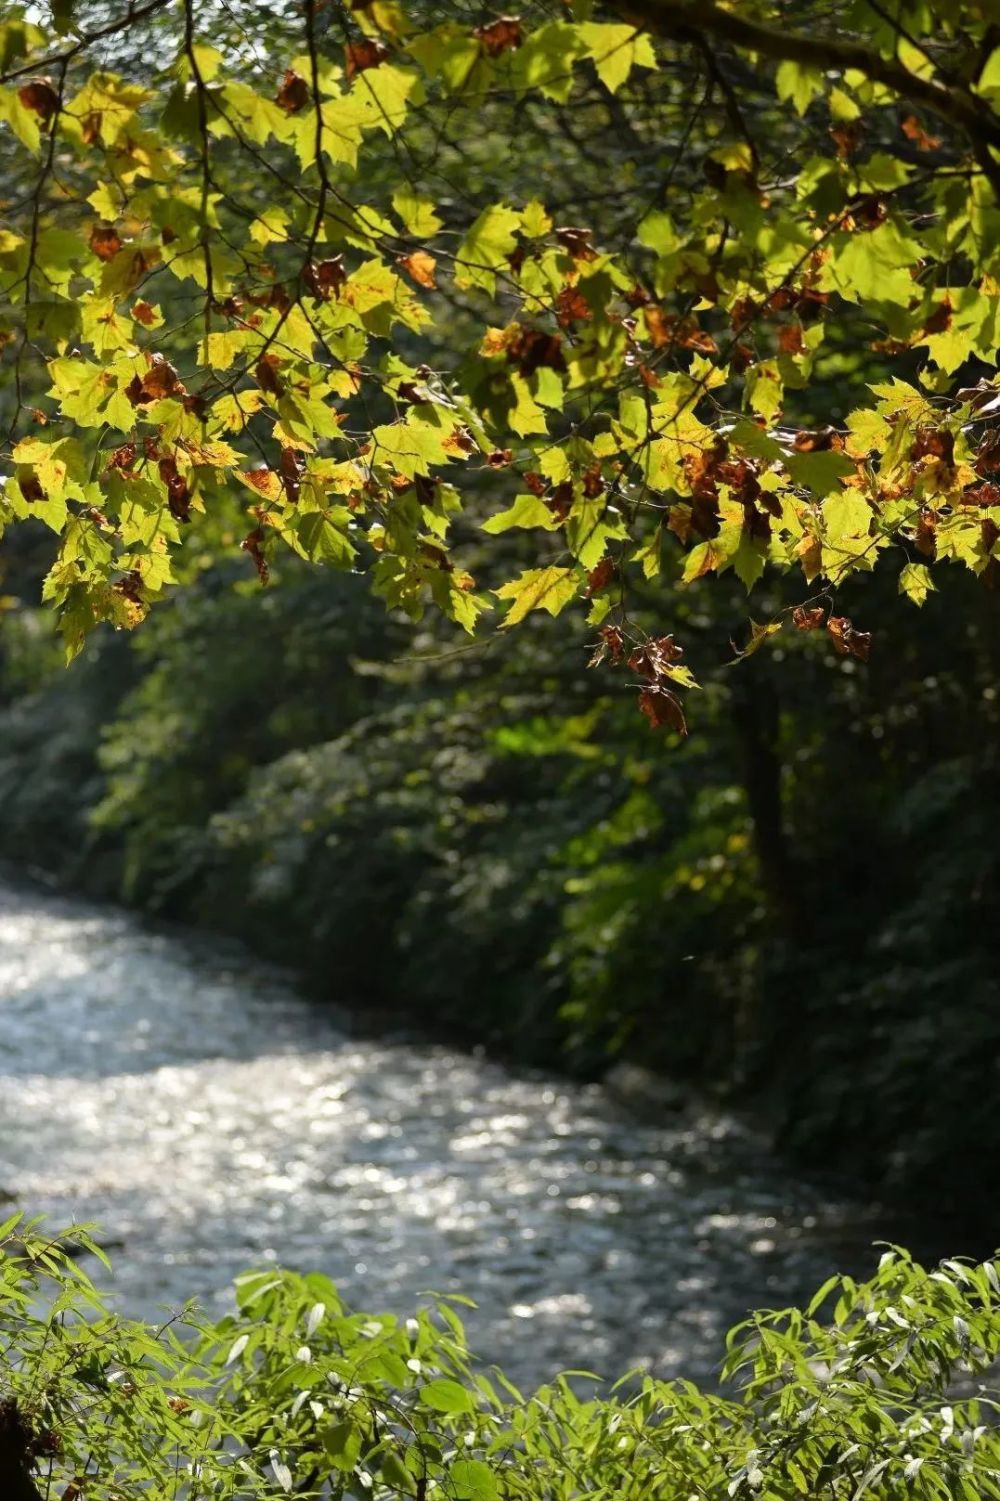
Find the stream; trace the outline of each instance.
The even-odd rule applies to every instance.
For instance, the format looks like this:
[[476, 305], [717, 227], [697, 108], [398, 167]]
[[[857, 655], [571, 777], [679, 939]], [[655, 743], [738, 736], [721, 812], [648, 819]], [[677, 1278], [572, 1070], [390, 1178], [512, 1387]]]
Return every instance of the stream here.
[[539, 1382], [562, 1368], [584, 1367], [612, 1377], [633, 1366], [710, 1381], [721, 1357], [724, 1331], [752, 1307], [801, 1302], [834, 1270], [864, 1271], [875, 1266], [870, 1217], [789, 1172], [738, 1121], [704, 1109], [641, 1121], [599, 1086], [577, 1084], [404, 1038], [352, 1037], [349, 1021], [297, 995], [293, 983], [226, 940], [165, 932], [120, 911], [0, 883], [0, 1200], [62, 1227], [74, 1221], [96, 1221], [116, 1271], [98, 1278], [124, 1312], [154, 1316], [192, 1296], [221, 1313], [233, 1274], [273, 1262], [327, 1272], [354, 1306], [405, 1312], [422, 1291], [463, 1292], [477, 1303], [466, 1319], [473, 1349], [523, 1383]]

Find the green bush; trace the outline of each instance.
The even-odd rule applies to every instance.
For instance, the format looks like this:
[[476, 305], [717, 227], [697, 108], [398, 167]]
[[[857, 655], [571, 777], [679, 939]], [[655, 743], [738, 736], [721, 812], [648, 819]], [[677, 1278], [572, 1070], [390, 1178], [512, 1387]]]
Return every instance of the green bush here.
[[841, 1501], [1000, 1497], [1000, 1438], [994, 1401], [976, 1381], [1000, 1355], [1000, 1275], [996, 1261], [975, 1266], [952, 1260], [929, 1272], [900, 1250], [887, 1250], [869, 1284], [831, 1277], [806, 1312], [759, 1313], [729, 1336], [722, 1395], [634, 1374], [596, 1395], [591, 1376], [569, 1372], [527, 1397], [471, 1358], [453, 1300], [436, 1302], [407, 1319], [348, 1312], [327, 1277], [268, 1270], [238, 1278], [234, 1314], [208, 1324], [190, 1307], [154, 1327], [110, 1314], [77, 1262], [81, 1253], [101, 1254], [84, 1228], [51, 1238], [16, 1216], [0, 1229], [0, 1462], [4, 1501], [120, 1501], [294, 1496], [359, 1501], [571, 1501], [574, 1497], [621, 1501], [797, 1501], [801, 1496]]

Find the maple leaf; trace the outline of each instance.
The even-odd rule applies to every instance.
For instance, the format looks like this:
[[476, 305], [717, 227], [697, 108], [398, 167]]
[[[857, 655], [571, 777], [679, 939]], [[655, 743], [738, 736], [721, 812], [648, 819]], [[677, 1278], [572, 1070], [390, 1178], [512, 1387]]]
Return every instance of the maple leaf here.
[[133, 318], [148, 328], [157, 322], [157, 316], [153, 307], [147, 301], [139, 300], [133, 306], [131, 310]]

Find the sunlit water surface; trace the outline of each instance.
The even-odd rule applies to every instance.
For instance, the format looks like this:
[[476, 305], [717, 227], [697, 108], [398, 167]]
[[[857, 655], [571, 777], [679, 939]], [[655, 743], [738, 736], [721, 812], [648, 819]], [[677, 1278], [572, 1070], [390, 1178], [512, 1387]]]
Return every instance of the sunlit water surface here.
[[733, 1120], [694, 1113], [658, 1126], [639, 1122], [598, 1088], [527, 1074], [431, 1045], [358, 1039], [237, 948], [150, 931], [120, 913], [0, 884], [0, 1195], [61, 1225], [77, 1220], [98, 1221], [116, 1264], [112, 1287], [120, 1308], [149, 1315], [194, 1295], [221, 1311], [230, 1277], [249, 1266], [274, 1261], [329, 1273], [354, 1305], [404, 1310], [425, 1289], [466, 1292], [479, 1305], [468, 1321], [474, 1347], [526, 1383], [574, 1366], [613, 1375], [641, 1363], [657, 1373], [709, 1377], [718, 1362], [723, 1331], [751, 1307], [802, 1300], [834, 1269], [866, 1265], [868, 1231], [857, 1217], [787, 1174]]

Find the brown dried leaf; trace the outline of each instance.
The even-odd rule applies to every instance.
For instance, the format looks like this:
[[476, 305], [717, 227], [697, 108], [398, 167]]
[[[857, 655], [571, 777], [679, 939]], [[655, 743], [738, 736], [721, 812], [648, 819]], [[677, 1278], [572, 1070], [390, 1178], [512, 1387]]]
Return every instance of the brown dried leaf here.
[[190, 522], [190, 511], [191, 491], [185, 479], [180, 475], [174, 457], [166, 456], [159, 460], [158, 468], [160, 477], [167, 489], [168, 507], [171, 513], [179, 522]]
[[836, 146], [836, 154], [839, 159], [845, 160], [853, 156], [859, 145], [864, 129], [862, 121], [856, 120], [845, 122], [840, 122], [830, 128], [830, 134]]
[[943, 460], [947, 464], [953, 464], [955, 435], [947, 430], [924, 426], [917, 428], [914, 440], [909, 452], [909, 457], [915, 463], [924, 458], [929, 457]]
[[779, 328], [777, 343], [779, 351], [792, 356], [801, 355], [806, 351], [802, 326], [797, 321]]
[[177, 371], [162, 354], [152, 354], [150, 368], [142, 378], [142, 387], [147, 400], [162, 399], [184, 394], [186, 389], [179, 379]]
[[497, 57], [507, 50], [512, 50], [522, 46], [523, 36], [520, 16], [501, 16], [491, 23], [475, 28], [473, 35], [478, 39], [485, 54], [490, 57]]
[[60, 108], [60, 96], [46, 77], [28, 81], [18, 89], [18, 98], [25, 108], [39, 115], [43, 124], [47, 124]]
[[18, 476], [18, 483], [23, 499], [28, 503], [38, 503], [48, 500], [48, 495], [41, 483], [34, 469], [28, 471]]
[[268, 583], [270, 572], [268, 563], [263, 550], [264, 532], [262, 527], [257, 527], [244, 538], [240, 546], [252, 559], [262, 586]]
[[904, 118], [901, 124], [901, 128], [904, 135], [917, 146], [918, 150], [926, 152], [938, 149], [942, 143], [941, 138], [931, 135], [921, 124], [916, 115], [910, 114]]
[[953, 308], [947, 295], [937, 306], [926, 322], [922, 331], [924, 335], [939, 334], [947, 331], [951, 327]]
[[556, 304], [556, 312], [557, 320], [562, 327], [567, 328], [574, 323], [588, 320], [592, 318], [591, 308], [577, 287], [566, 287], [559, 293]]
[[543, 367], [564, 373], [567, 368], [560, 335], [547, 333], [538, 329], [521, 328], [507, 346], [506, 352], [509, 361], [517, 366], [521, 375], [526, 378]]
[[280, 358], [271, 352], [262, 356], [255, 368], [255, 379], [262, 390], [276, 396], [281, 396], [285, 388], [285, 383], [278, 373], [281, 362]]
[[589, 667], [597, 666], [610, 656], [612, 662], [618, 664], [624, 657], [625, 642], [621, 627], [614, 625], [605, 625], [599, 632], [600, 639], [588, 663]]
[[106, 466], [107, 470], [130, 471], [135, 460], [137, 451], [135, 442], [127, 442], [114, 450], [111, 455]]
[[616, 572], [616, 566], [614, 560], [608, 556], [604, 556], [588, 574], [588, 581], [585, 593], [588, 598], [592, 597], [603, 590], [614, 579]]
[[831, 616], [827, 623], [827, 630], [838, 653], [842, 655], [849, 655], [863, 661], [869, 661], [872, 638], [870, 633], [857, 631], [849, 618]]
[[557, 242], [575, 259], [589, 261], [596, 258], [596, 252], [591, 244], [592, 231], [588, 228], [580, 227], [564, 226], [555, 228], [554, 235]]
[[109, 223], [99, 223], [94, 226], [90, 234], [89, 244], [91, 251], [103, 262], [109, 262], [122, 249], [122, 241], [114, 225]]
[[819, 607], [797, 606], [792, 613], [792, 620], [796, 629], [800, 631], [812, 631], [822, 626], [825, 616], [825, 607]]
[[682, 736], [687, 735], [687, 726], [682, 704], [676, 693], [660, 684], [652, 684], [642, 689], [639, 695], [639, 706], [653, 728], [668, 728]]
[[389, 54], [389, 49], [381, 40], [373, 38], [365, 38], [345, 45], [345, 71], [348, 81], [361, 72], [381, 65]]
[[275, 97], [275, 102], [289, 114], [299, 113], [310, 101], [310, 89], [305, 79], [292, 69], [286, 69], [280, 86]]
[[793, 444], [794, 452], [799, 453], [814, 453], [831, 450], [842, 451], [845, 445], [844, 437], [832, 426], [828, 425], [814, 430], [803, 429], [796, 433]]

